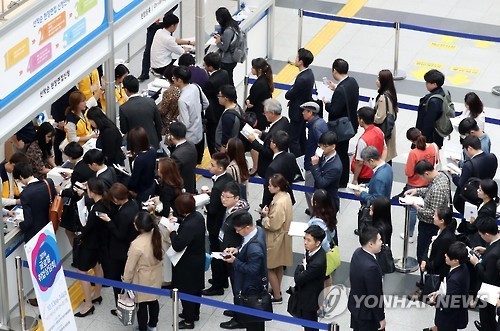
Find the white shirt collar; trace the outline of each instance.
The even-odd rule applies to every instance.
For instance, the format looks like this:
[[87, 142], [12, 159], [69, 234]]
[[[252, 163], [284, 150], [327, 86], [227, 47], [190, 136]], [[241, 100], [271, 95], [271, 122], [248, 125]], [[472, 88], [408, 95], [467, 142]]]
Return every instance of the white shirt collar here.
[[129, 98], [129, 99], [134, 97], [138, 97], [142, 96], [142, 95], [138, 93], [134, 93], [136, 94], [133, 94], [127, 97]]
[[175, 147], [177, 147], [186, 142], [188, 140], [184, 139], [182, 140], [175, 145]]
[[214, 181], [214, 182], [220, 177], [225, 174], [226, 174], [226, 171], [225, 171], [219, 175], [213, 175], [212, 178]]
[[334, 158], [336, 155], [337, 154], [335, 150], [333, 154], [329, 156], [325, 156], [324, 162], [326, 163], [328, 161], [332, 158]]
[[383, 162], [374, 168], [373, 171], [374, 173], [381, 167], [385, 164], [384, 160]]
[[451, 267], [449, 271], [450, 274], [452, 271], [460, 266], [460, 264], [454, 267]]
[[471, 159], [472, 159], [478, 155], [482, 154], [483, 153], [485, 152], [483, 151], [481, 151], [471, 157]]
[[318, 248], [311, 252], [309, 252], [309, 258], [310, 258], [317, 252], [322, 248], [321, 244]]
[[105, 165], [104, 168], [103, 168], [96, 172], [96, 177], [97, 177], [109, 168]]
[[346, 76], [340, 80], [339, 80], [338, 84], [339, 84], [344, 80], [348, 78], [349, 76], [348, 75]]
[[375, 254], [372, 253], [368, 251], [362, 247], [363, 251], [364, 251], [369, 254], [376, 260], [376, 258]]
[[34, 183], [40, 181], [36, 178], [34, 178], [26, 183], [28, 184], [26, 185], [32, 184], [30, 183]]
[[500, 240], [500, 237], [498, 237], [498, 238], [492, 241], [489, 245], [491, 245], [499, 240]]
[[276, 153], [273, 155], [273, 160], [276, 159], [274, 158], [285, 151], [280, 151]]
[[255, 227], [255, 229], [250, 232], [250, 233], [243, 237], [243, 242], [241, 246], [242, 249], [257, 233], [257, 227]]

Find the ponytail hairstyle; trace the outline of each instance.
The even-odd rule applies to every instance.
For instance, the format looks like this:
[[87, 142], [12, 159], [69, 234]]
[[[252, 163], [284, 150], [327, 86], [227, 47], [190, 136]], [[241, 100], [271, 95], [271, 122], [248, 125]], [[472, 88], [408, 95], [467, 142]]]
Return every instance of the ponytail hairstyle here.
[[457, 225], [455, 218], [453, 217], [453, 213], [452, 209], [448, 206], [444, 206], [436, 208], [436, 212], [438, 219], [443, 220], [445, 225], [447, 229], [449, 229], [454, 232], [456, 231]]
[[[257, 70], [257, 76], [265, 75], [267, 83], [271, 93], [273, 93], [274, 89], [273, 74], [271, 66], [270, 66], [264, 58], [255, 58], [257, 59], [253, 59], [251, 63], [253, 68]], [[259, 74], [259, 69], [260, 71], [260, 75]]]
[[415, 143], [417, 149], [424, 151], [427, 147], [426, 142], [426, 137], [422, 134], [420, 130], [414, 127], [413, 127], [409, 129], [408, 128], [406, 135], [407, 139]]
[[153, 231], [152, 236], [153, 255], [157, 260], [161, 261], [163, 258], [163, 254], [161, 234], [157, 224], [155, 222], [152, 215], [145, 211], [141, 211], [137, 213], [137, 214], [134, 220], [134, 224], [137, 229], [140, 233], [147, 233]]
[[494, 180], [490, 179], [482, 179], [480, 183], [480, 186], [484, 194], [486, 195], [497, 204], [499, 203], [498, 190], [498, 185]]

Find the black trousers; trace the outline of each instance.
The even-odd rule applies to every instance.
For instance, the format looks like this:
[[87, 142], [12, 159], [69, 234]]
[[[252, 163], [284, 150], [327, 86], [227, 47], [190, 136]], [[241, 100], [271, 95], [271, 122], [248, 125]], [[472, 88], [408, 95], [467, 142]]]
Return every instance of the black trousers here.
[[339, 183], [339, 187], [346, 187], [349, 180], [350, 167], [349, 160], [348, 152], [349, 144], [349, 140], [341, 142], [337, 142], [335, 149], [341, 161], [343, 167], [342, 172]]
[[479, 309], [479, 317], [482, 328], [482, 330], [495, 330], [497, 325], [496, 318], [496, 307], [490, 304], [486, 304], [486, 307], [482, 308]]
[[150, 52], [155, 33], [160, 29], [161, 29], [163, 25], [154, 23], [152, 24], [147, 28], [146, 42], [142, 61], [142, 68], [141, 75], [147, 75], [149, 74], [150, 62]]
[[350, 327], [355, 331], [376, 331], [378, 330], [380, 326], [380, 322], [376, 321], [370, 321], [358, 320], [354, 318], [351, 315], [351, 323]]
[[436, 225], [419, 221], [418, 224], [417, 250], [417, 260], [419, 265], [427, 253], [430, 244], [432, 239], [432, 236], [436, 235], [438, 231], [438, 227]]
[[[182, 306], [183, 308], [182, 313], [184, 317], [185, 322], [190, 324], [194, 323], [196, 317], [199, 317], [200, 313], [200, 304], [183, 300], [181, 300]], [[199, 293], [189, 293], [192, 295], [201, 297], [201, 292], [197, 292]]]
[[305, 130], [306, 128], [304, 119], [298, 122], [292, 121], [290, 122], [289, 131], [289, 148], [290, 152], [294, 154], [297, 157], [304, 155], [305, 148], [306, 142], [306, 137]]
[[212, 155], [216, 152], [215, 143], [215, 135], [216, 131], [217, 123], [207, 122], [206, 127], [206, 141], [207, 145], [210, 155]]
[[198, 143], [195, 145], [197, 152], [197, 164], [201, 164], [203, 158], [205, 146], [205, 138], [203, 134], [202, 136], [202, 140]]
[[265, 322], [259, 322], [255, 323], [249, 323], [245, 324], [246, 330], [249, 331], [264, 331], [265, 329]]
[[[116, 259], [110, 258], [108, 258], [106, 262], [107, 268], [107, 278], [112, 280], [121, 281], [121, 277], [123, 274], [125, 267], [126, 261], [121, 261]], [[114, 296], [115, 300], [115, 305], [117, 304], [118, 296], [121, 292], [122, 290], [121, 288], [113, 287]]]
[[235, 86], [234, 85], [233, 76], [233, 72], [237, 64], [238, 63], [227, 63], [221, 62], [220, 69], [222, 69], [226, 71], [228, 73], [229, 77], [229, 85]]
[[55, 129], [54, 148], [53, 147], [54, 152], [54, 156], [56, 165], [60, 165], [63, 163], [62, 160], [62, 153], [59, 148], [59, 146], [66, 137], [66, 135], [65, 131], [57, 129]]
[[158, 300], [143, 302], [138, 304], [137, 316], [138, 322], [138, 326], [140, 331], [146, 331], [148, 326], [152, 328], [156, 327], [158, 322], [159, 312], [160, 309]]
[[[211, 259], [212, 281], [212, 287], [215, 289], [223, 289], [225, 284], [228, 280], [228, 271], [225, 265], [226, 264], [224, 261], [216, 259]], [[218, 234], [209, 233], [209, 238], [210, 248], [211, 252], [215, 252], [220, 251], [220, 242], [218, 238]]]
[[[310, 311], [300, 310], [299, 313], [298, 318], [301, 318], [306, 320], [310, 320], [316, 322], [318, 321], [317, 312], [318, 311]], [[305, 327], [304, 326], [304, 330], [307, 331], [317, 331], [320, 329]]]

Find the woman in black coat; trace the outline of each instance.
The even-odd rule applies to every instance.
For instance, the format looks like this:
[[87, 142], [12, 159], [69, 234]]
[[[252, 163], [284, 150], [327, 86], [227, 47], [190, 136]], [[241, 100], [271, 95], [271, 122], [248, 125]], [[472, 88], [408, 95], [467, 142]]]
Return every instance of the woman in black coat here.
[[492, 217], [496, 219], [497, 206], [499, 201], [498, 192], [498, 185], [493, 179], [483, 179], [480, 183], [477, 193], [482, 202], [478, 207], [477, 218], [471, 217], [467, 223], [463, 223], [466, 225], [467, 243], [468, 247], [474, 247], [479, 246], [486, 247], [487, 243], [481, 238], [477, 230], [477, 224], [483, 219], [487, 217]]
[[141, 127], [137, 127], [130, 130], [127, 135], [128, 141], [128, 147], [134, 159], [132, 163], [132, 173], [127, 187], [133, 192], [133, 195], [138, 202], [145, 202], [154, 194], [155, 188], [156, 150], [150, 146], [150, 144], [146, 130]]
[[391, 239], [393, 230], [392, 226], [391, 211], [391, 200], [384, 196], [380, 196], [372, 200], [370, 208], [370, 215], [372, 216], [373, 226], [378, 229], [381, 236], [384, 244], [391, 246]]
[[116, 126], [105, 114], [99, 107], [92, 107], [86, 113], [88, 120], [92, 127], [99, 130], [99, 135], [96, 142], [96, 147], [101, 149], [106, 158], [106, 165], [111, 166], [114, 164], [124, 165], [124, 161], [125, 157], [121, 148], [122, 144], [122, 136], [119, 130]]
[[[174, 206], [175, 199], [181, 194], [184, 187], [184, 183], [176, 163], [172, 158], [163, 158], [158, 161], [158, 173], [159, 179], [157, 180], [158, 184], [156, 187], [156, 194], [159, 198], [155, 202], [155, 210], [160, 216], [169, 217], [172, 210], [174, 216], [177, 216]], [[160, 211], [158, 202], [161, 202], [162, 206]]]
[[[173, 268], [173, 277], [172, 282], [174, 287], [179, 289], [180, 292], [198, 296], [200, 297], [205, 284], [204, 276], [205, 254], [205, 223], [204, 218], [196, 209], [194, 197], [187, 193], [183, 193], [176, 198], [175, 203], [175, 208], [179, 214], [183, 219], [177, 231], [171, 228], [167, 228], [169, 232], [173, 250], [176, 252], [181, 252], [185, 249], [184, 253], [178, 262]], [[182, 300], [183, 311], [180, 315], [184, 320], [179, 323], [179, 328], [193, 328], [195, 320], [199, 320], [200, 304]]]
[[[126, 186], [120, 183], [114, 183], [108, 191], [111, 200], [118, 208], [115, 214], [110, 217], [109, 215], [102, 215], [100, 218], [105, 221], [109, 232], [108, 245], [108, 257], [105, 264], [106, 277], [113, 280], [120, 281], [124, 271], [127, 259], [127, 254], [131, 243], [139, 234], [134, 225], [134, 220], [136, 215], [140, 211], [137, 202], [130, 197], [129, 191]], [[117, 304], [118, 296], [121, 292], [120, 288], [113, 287], [115, 300], [115, 305]], [[116, 309], [112, 309], [110, 313], [116, 316]]]

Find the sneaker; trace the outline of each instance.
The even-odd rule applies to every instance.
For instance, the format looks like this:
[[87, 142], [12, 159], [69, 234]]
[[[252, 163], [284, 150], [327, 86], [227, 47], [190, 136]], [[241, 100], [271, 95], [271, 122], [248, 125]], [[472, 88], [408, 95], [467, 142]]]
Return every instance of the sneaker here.
[[[408, 242], [412, 244], [413, 242], [414, 244], [414, 240], [413, 236], [410, 236], [408, 240]], [[404, 240], [404, 233], [400, 233], [400, 238]]]

